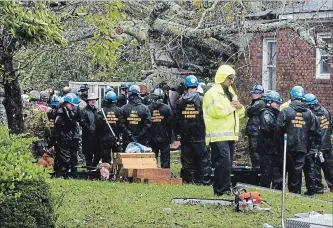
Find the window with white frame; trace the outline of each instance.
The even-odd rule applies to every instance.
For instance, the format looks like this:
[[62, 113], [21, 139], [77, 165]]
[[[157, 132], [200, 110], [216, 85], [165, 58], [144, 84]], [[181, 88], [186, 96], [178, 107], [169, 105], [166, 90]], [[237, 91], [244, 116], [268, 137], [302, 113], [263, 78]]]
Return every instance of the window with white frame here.
[[316, 79], [330, 79], [331, 68], [330, 65], [330, 56], [327, 49], [328, 49], [332, 47], [331, 42], [331, 34], [329, 33], [318, 33], [317, 36], [318, 43], [321, 44], [321, 48], [316, 48]]
[[263, 43], [263, 62], [262, 67], [263, 65], [262, 74], [262, 84], [265, 90], [276, 90], [276, 43], [277, 45], [276, 39], [272, 38], [264, 38]]

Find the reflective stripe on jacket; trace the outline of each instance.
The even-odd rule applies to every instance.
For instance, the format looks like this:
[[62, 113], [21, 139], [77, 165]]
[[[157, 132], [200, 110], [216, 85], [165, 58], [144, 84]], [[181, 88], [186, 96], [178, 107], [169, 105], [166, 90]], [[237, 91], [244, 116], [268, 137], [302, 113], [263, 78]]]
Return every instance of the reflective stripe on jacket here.
[[[206, 144], [209, 144], [210, 142], [227, 141], [233, 141], [238, 140], [239, 132], [239, 118], [243, 118], [245, 115], [245, 111], [244, 107], [238, 110], [232, 107], [231, 103], [224, 91], [221, 84], [216, 84], [209, 90], [208, 90], [204, 96], [203, 105], [204, 117], [206, 128]], [[232, 87], [228, 87], [233, 96], [233, 100], [238, 100]]]

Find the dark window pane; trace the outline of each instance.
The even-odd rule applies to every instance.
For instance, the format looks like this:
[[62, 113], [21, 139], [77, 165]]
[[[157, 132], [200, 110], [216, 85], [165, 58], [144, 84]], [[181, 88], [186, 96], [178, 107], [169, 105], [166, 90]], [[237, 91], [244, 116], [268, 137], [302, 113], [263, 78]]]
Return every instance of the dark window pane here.
[[270, 42], [266, 43], [268, 44], [267, 63], [269, 65], [274, 65], [275, 67], [276, 59], [276, 42]]
[[329, 56], [324, 56], [326, 55], [322, 56], [321, 55], [320, 69], [320, 73], [322, 74], [326, 74], [330, 73]]

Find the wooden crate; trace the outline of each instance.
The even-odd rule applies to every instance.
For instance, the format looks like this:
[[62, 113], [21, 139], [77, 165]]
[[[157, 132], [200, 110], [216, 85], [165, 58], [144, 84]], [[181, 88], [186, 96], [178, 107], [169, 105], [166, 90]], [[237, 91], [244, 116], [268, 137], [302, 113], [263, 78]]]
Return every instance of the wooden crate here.
[[155, 154], [153, 153], [118, 153], [116, 158], [114, 162], [118, 174], [116, 178], [120, 178], [121, 176], [125, 178], [133, 177], [133, 170], [136, 169], [140, 169], [153, 168], [157, 169], [157, 162], [155, 158]]
[[134, 169], [133, 172], [133, 177], [142, 178], [156, 179], [161, 178], [166, 178], [164, 179], [170, 178], [171, 172], [170, 174], [170, 169], [154, 168], [149, 168], [145, 169]]
[[115, 163], [116, 165], [120, 165], [124, 169], [134, 169], [153, 168], [157, 168], [157, 162], [155, 158], [155, 154], [153, 153], [118, 153], [117, 155], [117, 159], [115, 159]]
[[155, 158], [155, 153], [117, 153], [116, 156], [117, 159], [126, 158]]
[[117, 170], [117, 178], [123, 177], [124, 179], [129, 181], [134, 180], [132, 181], [138, 183], [163, 184], [182, 184], [182, 178], [170, 178], [171, 174], [170, 169], [158, 168], [154, 153], [118, 153], [115, 162], [115, 166]]
[[157, 162], [155, 158], [123, 158], [119, 160], [119, 164], [123, 165], [122, 166], [122, 168], [129, 169], [136, 169], [153, 168], [157, 168]]

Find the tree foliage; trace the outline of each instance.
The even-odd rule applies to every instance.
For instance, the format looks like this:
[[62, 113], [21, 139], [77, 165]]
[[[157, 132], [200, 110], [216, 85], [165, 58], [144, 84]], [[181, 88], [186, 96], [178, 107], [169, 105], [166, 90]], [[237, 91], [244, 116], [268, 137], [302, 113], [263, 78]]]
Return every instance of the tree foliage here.
[[23, 45], [28, 44], [55, 43], [60, 45], [64, 45], [67, 43], [63, 36], [63, 26], [61, 26], [59, 19], [56, 15], [47, 9], [44, 3], [40, 1], [36, 2], [30, 2], [25, 5], [18, 3], [14, 1], [2, 1], [0, 4], [0, 21], [2, 25], [2, 30], [6, 30], [9, 35], [17, 39], [17, 41]]
[[91, 57], [91, 65], [99, 65], [103, 69], [107, 68], [112, 69], [116, 66], [118, 54], [117, 49], [121, 43], [121, 41], [115, 33], [115, 28], [119, 26], [119, 21], [126, 17], [122, 12], [123, 7], [121, 1], [116, 1], [105, 5], [101, 7], [100, 11], [96, 12], [92, 12], [91, 7], [88, 7], [88, 13], [86, 17], [88, 23], [92, 24], [96, 26], [97, 30], [94, 34], [92, 39], [88, 43], [87, 47], [88, 53]]
[[[124, 7], [120, 1], [110, 1], [109, 3], [105, 2], [84, 3], [80, 2], [69, 4], [68, 7], [57, 9], [51, 7], [52, 10], [56, 12], [64, 27], [64, 34], [68, 41], [68, 46], [65, 48], [51, 49], [46, 46], [25, 50], [15, 57], [22, 59], [26, 59], [29, 55], [36, 59], [25, 69], [21, 71], [24, 79], [24, 86], [32, 86], [41, 89], [51, 86], [58, 88], [67, 85], [69, 80], [82, 81], [86, 81], [90, 80], [99, 81], [109, 80], [118, 81], [124, 76], [128, 78], [128, 72], [134, 72], [126, 69], [140, 69], [145, 64], [138, 64], [128, 59], [133, 56], [133, 59], [140, 55], [137, 50], [137, 46], [132, 42], [124, 44], [120, 36], [116, 34], [116, 29], [125, 18]], [[134, 78], [138, 78], [136, 70]]]
[[25, 48], [31, 45], [42, 44], [50, 44], [65, 45], [66, 41], [62, 35], [62, 29], [59, 18], [53, 13], [47, 9], [44, 3], [40, 1], [36, 2], [27, 2], [1, 1], [0, 6], [0, 69], [2, 72], [2, 82], [4, 86], [5, 94], [6, 98], [4, 104], [8, 120], [8, 125], [13, 133], [22, 133], [24, 130], [22, 108], [21, 90], [18, 79], [19, 74], [16, 72], [20, 69], [20, 64], [15, 65], [13, 56], [22, 48]]

